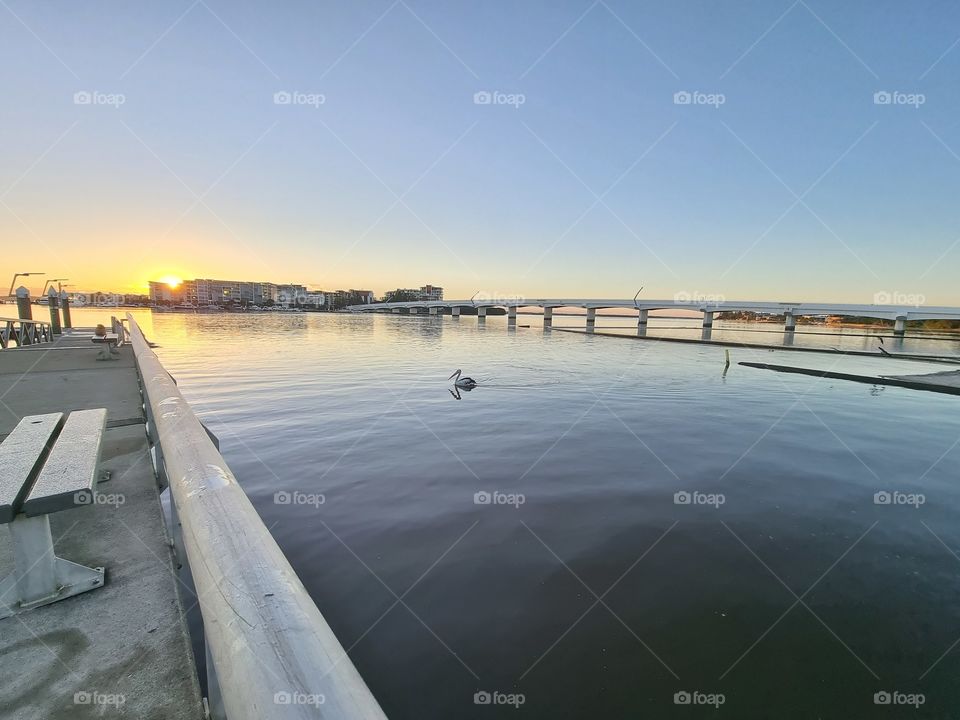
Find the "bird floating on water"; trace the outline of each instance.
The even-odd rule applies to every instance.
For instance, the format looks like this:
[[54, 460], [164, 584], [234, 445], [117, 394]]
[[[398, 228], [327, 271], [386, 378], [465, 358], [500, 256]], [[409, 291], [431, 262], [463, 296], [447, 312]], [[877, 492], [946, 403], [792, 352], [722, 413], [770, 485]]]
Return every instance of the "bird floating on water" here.
[[469, 377], [461, 377], [462, 373], [462, 369], [458, 369], [447, 379], [456, 379], [454, 383], [455, 387], [469, 390], [474, 388], [477, 386], [477, 382], [473, 379]]

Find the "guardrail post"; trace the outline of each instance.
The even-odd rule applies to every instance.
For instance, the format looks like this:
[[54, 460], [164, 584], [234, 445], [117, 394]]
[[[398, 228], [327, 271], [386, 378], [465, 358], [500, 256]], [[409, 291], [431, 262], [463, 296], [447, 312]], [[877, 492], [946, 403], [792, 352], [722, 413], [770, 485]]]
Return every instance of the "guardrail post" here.
[[72, 329], [72, 322], [70, 312], [70, 302], [66, 291], [61, 291], [60, 296], [60, 301], [63, 319], [63, 327], [67, 329]]
[[222, 693], [217, 676], [214, 660], [210, 651], [210, 647], [204, 631], [204, 639], [206, 662], [207, 684], [207, 708], [210, 720], [227, 720], [227, 716], [224, 708]]
[[22, 286], [16, 289], [16, 298], [18, 313], [18, 318], [32, 320], [32, 308], [30, 302], [30, 295], [29, 291], [26, 287]]
[[62, 330], [60, 322], [58, 303], [58, 292], [51, 286], [48, 293], [48, 302], [51, 325], [51, 330], [54, 336], [62, 334]]

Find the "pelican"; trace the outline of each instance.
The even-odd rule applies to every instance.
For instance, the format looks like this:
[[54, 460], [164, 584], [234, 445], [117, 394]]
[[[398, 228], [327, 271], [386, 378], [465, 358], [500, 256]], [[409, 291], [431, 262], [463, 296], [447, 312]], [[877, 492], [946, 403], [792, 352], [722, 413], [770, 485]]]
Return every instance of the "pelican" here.
[[456, 379], [454, 383], [455, 387], [469, 390], [474, 388], [477, 386], [477, 382], [473, 379], [469, 377], [461, 377], [462, 373], [462, 369], [458, 369], [447, 379]]

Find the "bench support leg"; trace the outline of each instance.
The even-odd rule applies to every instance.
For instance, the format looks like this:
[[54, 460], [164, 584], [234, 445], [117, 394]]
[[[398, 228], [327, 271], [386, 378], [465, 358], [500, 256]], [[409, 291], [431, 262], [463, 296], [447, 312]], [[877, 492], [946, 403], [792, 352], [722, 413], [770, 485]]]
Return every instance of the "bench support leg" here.
[[20, 514], [9, 524], [14, 548], [15, 571], [0, 580], [0, 618], [54, 602], [104, 585], [104, 569], [87, 567], [55, 556], [48, 515], [29, 517]]

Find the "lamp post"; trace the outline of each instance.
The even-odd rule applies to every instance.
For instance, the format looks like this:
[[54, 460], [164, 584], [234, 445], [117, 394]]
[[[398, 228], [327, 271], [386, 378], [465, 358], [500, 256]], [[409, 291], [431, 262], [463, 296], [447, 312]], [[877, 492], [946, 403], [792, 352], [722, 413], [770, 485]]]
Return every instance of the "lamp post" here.
[[11, 282], [10, 288], [8, 292], [8, 296], [13, 296], [14, 292], [14, 287], [16, 283], [16, 279], [19, 277], [24, 277], [34, 275], [46, 274], [42, 272], [22, 272], [20, 273], [15, 273]]
[[51, 286], [54, 282], [58, 283], [57, 290], [58, 294], [62, 289], [62, 285], [59, 284], [63, 281], [70, 279], [68, 278], [52, 278], [47, 280], [46, 280], [42, 291], [40, 295], [41, 297], [46, 294], [47, 289], [48, 285]]

